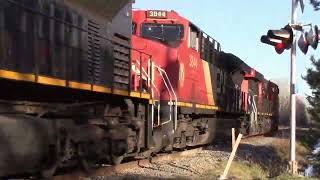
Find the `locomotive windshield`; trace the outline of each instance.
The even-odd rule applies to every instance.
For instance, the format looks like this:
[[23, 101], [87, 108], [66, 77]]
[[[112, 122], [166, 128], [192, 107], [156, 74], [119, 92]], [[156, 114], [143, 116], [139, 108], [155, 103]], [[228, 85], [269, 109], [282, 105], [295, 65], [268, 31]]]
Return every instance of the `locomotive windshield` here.
[[184, 35], [184, 29], [183, 25], [173, 24], [155, 24], [149, 23], [147, 24], [142, 24], [141, 31], [141, 36], [149, 39], [159, 41], [161, 42], [169, 45], [179, 43], [182, 39]]

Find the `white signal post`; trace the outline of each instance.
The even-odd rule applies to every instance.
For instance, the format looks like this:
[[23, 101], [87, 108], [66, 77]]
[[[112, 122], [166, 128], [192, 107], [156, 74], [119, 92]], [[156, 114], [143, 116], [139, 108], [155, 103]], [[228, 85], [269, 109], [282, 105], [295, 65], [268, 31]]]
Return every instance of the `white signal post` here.
[[[290, 88], [291, 100], [290, 98], [291, 111], [290, 118], [291, 122], [290, 124], [291, 126], [290, 131], [291, 129], [290, 149], [290, 170], [292, 175], [297, 175], [297, 171], [296, 152], [296, 31], [293, 27], [293, 40], [291, 50], [291, 63], [290, 84]], [[291, 24], [294, 24], [293, 25], [297, 23], [297, 12], [298, 0], [292, 0], [292, 9]]]

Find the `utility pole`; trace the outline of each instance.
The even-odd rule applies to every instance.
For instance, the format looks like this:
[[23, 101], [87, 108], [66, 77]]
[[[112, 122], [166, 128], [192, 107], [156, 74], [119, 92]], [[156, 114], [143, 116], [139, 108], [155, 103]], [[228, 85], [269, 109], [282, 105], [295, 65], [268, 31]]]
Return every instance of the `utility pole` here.
[[[290, 82], [290, 88], [291, 100], [290, 98], [291, 111], [290, 118], [291, 122], [290, 124], [291, 126], [290, 131], [291, 129], [290, 149], [290, 170], [292, 175], [297, 175], [297, 171], [296, 152], [296, 31], [293, 27], [293, 38], [291, 50], [291, 61]], [[292, 0], [292, 9], [291, 20], [291, 24], [295, 25], [297, 22], [297, 9], [298, 1], [296, 0]]]

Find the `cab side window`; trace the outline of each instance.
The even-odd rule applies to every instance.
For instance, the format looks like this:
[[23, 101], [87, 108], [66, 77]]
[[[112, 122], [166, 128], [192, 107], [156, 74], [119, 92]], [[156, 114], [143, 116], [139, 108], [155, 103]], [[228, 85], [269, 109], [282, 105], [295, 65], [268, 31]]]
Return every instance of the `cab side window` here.
[[217, 74], [216, 78], [217, 76], [217, 82], [216, 80], [217, 84], [217, 93], [221, 93], [221, 94], [223, 93], [224, 79], [224, 73], [222, 69], [218, 67], [217, 68]]
[[189, 31], [189, 48], [191, 48], [197, 51], [199, 51], [199, 34], [200, 34], [198, 29], [195, 27], [191, 25], [190, 24]]
[[135, 35], [136, 35], [137, 25], [135, 22], [132, 22], [132, 34]]

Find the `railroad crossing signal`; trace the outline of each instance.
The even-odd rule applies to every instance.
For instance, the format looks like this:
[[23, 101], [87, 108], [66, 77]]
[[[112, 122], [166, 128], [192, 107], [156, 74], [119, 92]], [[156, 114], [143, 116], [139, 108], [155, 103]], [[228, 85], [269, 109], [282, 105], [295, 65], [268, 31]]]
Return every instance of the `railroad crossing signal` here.
[[291, 27], [291, 26], [288, 25], [283, 28], [279, 30], [269, 30], [267, 33], [267, 35], [263, 35], [261, 38], [261, 42], [269, 45], [274, 46], [275, 49], [278, 54], [282, 54], [285, 49], [290, 49], [292, 45], [293, 39], [293, 31]]
[[302, 32], [302, 33], [298, 41], [298, 45], [301, 51], [305, 54], [307, 53], [308, 49], [309, 45], [310, 46], [314, 49], [316, 49], [318, 45], [319, 37], [319, 33], [318, 26], [315, 25], [313, 28], [312, 26], [309, 32]]

